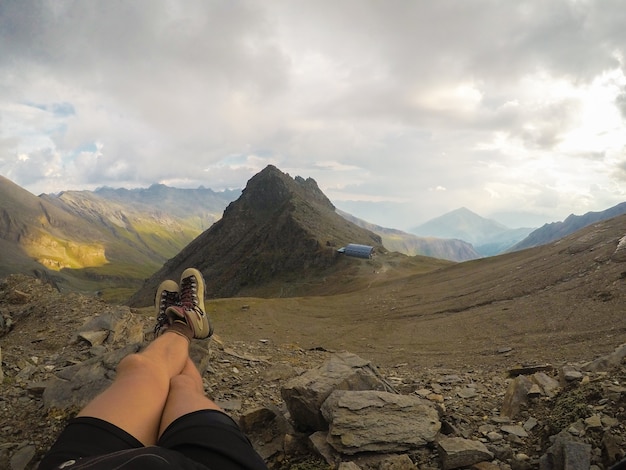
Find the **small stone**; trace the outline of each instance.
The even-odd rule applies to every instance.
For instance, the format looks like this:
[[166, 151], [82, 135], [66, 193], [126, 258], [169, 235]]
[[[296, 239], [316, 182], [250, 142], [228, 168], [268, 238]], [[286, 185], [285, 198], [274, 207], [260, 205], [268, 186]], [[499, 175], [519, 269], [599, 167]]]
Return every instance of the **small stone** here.
[[357, 463], [351, 462], [341, 462], [337, 468], [339, 469], [337, 470], [361, 470], [361, 467], [356, 464]]
[[46, 387], [46, 383], [42, 382], [36, 382], [28, 385], [27, 390], [30, 394], [37, 396], [42, 396], [44, 392]]
[[533, 374], [537, 372], [542, 372], [549, 371], [553, 370], [553, 366], [549, 364], [542, 364], [540, 365], [520, 365], [513, 368], [508, 371], [510, 377], [516, 377], [522, 375], [529, 375]]
[[602, 428], [602, 424], [600, 415], [596, 414], [589, 417], [584, 420], [584, 421], [587, 428], [592, 429], [598, 429]]
[[97, 345], [90, 348], [89, 353], [92, 357], [102, 356], [102, 355], [106, 354], [107, 350], [105, 346], [101, 345]]
[[437, 382], [441, 384], [449, 384], [461, 382], [462, 380], [458, 375], [454, 374], [452, 375], [447, 375], [439, 379]]
[[444, 402], [444, 398], [443, 395], [434, 393], [430, 393], [426, 398], [427, 399], [430, 401], [438, 403], [442, 403]]
[[378, 464], [378, 470], [416, 470], [418, 469], [406, 453], [401, 455], [392, 455], [386, 458]]
[[585, 426], [582, 420], [580, 420], [576, 422], [571, 424], [568, 429], [568, 432], [572, 435], [576, 436], [580, 436], [584, 435], [585, 431]]
[[601, 421], [602, 425], [607, 428], [611, 428], [619, 425], [620, 421], [617, 419], [609, 416], [603, 415], [602, 414]]
[[560, 373], [562, 378], [567, 382], [576, 381], [582, 379], [583, 375], [581, 372], [572, 366], [568, 365], [564, 365], [561, 369]]
[[490, 442], [497, 442], [503, 440], [503, 435], [497, 432], [493, 431], [486, 433], [486, 436]]
[[530, 417], [523, 425], [523, 427], [526, 431], [530, 431], [537, 426], [538, 422], [536, 418]]
[[490, 421], [497, 424], [507, 424], [511, 422], [510, 418], [509, 418], [505, 416], [494, 416], [490, 418]]
[[543, 372], [538, 372], [532, 375], [532, 381], [541, 387], [544, 393], [549, 397], [553, 397], [557, 394], [560, 387], [560, 383], [555, 379], [549, 376]]
[[481, 434], [486, 435], [487, 435], [487, 433], [494, 431], [496, 431], [496, 427], [494, 425], [490, 424], [484, 424], [479, 426], [478, 430]]
[[475, 388], [472, 388], [466, 387], [457, 391], [457, 395], [461, 398], [467, 399], [477, 397], [478, 393]]
[[501, 470], [501, 468], [504, 468], [493, 462], [480, 462], [475, 464], [470, 467], [473, 470]]
[[78, 337], [83, 340], [87, 342], [92, 346], [98, 346], [102, 345], [109, 335], [109, 331], [103, 330], [97, 331], [85, 331], [78, 333]]
[[526, 431], [522, 426], [516, 425], [503, 425], [502, 427], [501, 425], [501, 430], [506, 433], [514, 435], [518, 437], [528, 437], [528, 433]]
[[229, 399], [227, 400], [216, 400], [216, 404], [226, 411], [236, 411], [241, 410], [242, 406], [242, 401], [239, 399]]
[[510, 418], [514, 418], [519, 412], [522, 405], [528, 403], [528, 392], [531, 388], [533, 384], [530, 379], [523, 375], [519, 375], [510, 383], [505, 394], [501, 411], [501, 415]]
[[493, 455], [481, 442], [477, 441], [460, 438], [443, 438], [438, 441], [437, 445], [442, 464], [442, 469], [447, 470], [470, 466], [479, 462], [486, 461], [492, 461]]
[[552, 445], [541, 458], [539, 468], [544, 469], [549, 469], [586, 470], [591, 468], [591, 445], [580, 442], [576, 442], [566, 435], [562, 433], [557, 435]]

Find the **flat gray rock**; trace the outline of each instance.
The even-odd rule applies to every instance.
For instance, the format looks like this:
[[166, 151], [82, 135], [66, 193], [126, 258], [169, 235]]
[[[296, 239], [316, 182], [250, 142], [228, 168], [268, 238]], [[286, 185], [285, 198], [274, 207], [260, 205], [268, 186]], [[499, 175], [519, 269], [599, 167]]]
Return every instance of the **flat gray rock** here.
[[347, 391], [337, 390], [331, 394], [322, 406], [322, 414], [329, 424], [328, 442], [339, 452], [345, 454], [353, 454], [361, 452], [379, 452], [390, 453], [407, 451], [421, 447], [433, 442], [441, 427], [437, 410], [432, 403], [415, 396], [400, 395], [379, 391]]

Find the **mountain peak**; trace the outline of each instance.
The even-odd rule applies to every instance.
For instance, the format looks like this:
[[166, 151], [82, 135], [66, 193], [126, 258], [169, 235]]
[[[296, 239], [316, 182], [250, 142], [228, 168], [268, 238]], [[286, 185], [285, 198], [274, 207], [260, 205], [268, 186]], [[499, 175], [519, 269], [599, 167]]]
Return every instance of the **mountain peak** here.
[[443, 238], [457, 238], [475, 244], [479, 244], [495, 234], [507, 231], [507, 227], [493, 220], [484, 218], [473, 212], [465, 207], [461, 207], [411, 229], [412, 233], [422, 236], [431, 236]]
[[[326, 208], [334, 211], [334, 206], [322, 192], [313, 178], [304, 179], [298, 175], [294, 180], [287, 174], [282, 172], [273, 165], [269, 165], [250, 179], [238, 203], [251, 213], [261, 217], [265, 217], [272, 212], [283, 210], [285, 205], [296, 199], [301, 199], [318, 204]], [[231, 204], [224, 213], [234, 209], [236, 205]]]
[[330, 268], [337, 260], [337, 248], [349, 243], [371, 245], [383, 250], [380, 236], [347, 221], [335, 212], [335, 208], [312, 178], [292, 177], [271, 165], [251, 178], [239, 198], [227, 207], [222, 218], [171, 259], [145, 283], [144, 287], [133, 296], [129, 303], [137, 306], [146, 305], [152, 301], [151, 297], [160, 281], [167, 278], [176, 279], [186, 267], [193, 266], [201, 270], [207, 281], [207, 297], [227, 297], [251, 293], [256, 288], [277, 279], [303, 279], [309, 270]]

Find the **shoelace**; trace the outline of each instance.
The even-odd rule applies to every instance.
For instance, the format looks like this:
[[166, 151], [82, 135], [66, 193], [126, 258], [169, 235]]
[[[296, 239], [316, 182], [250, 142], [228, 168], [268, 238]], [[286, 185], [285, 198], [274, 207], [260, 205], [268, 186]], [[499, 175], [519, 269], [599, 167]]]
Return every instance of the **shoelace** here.
[[178, 293], [174, 292], [167, 291], [163, 291], [161, 295], [159, 306], [159, 313], [156, 320], [156, 324], [154, 330], [156, 336], [164, 326], [168, 323], [168, 319], [165, 311], [169, 306], [176, 305], [180, 305], [180, 302], [178, 298]]
[[188, 309], [193, 310], [197, 310], [199, 303], [197, 295], [197, 285], [194, 277], [190, 277], [182, 280], [181, 285], [180, 295], [180, 299], [181, 305]]

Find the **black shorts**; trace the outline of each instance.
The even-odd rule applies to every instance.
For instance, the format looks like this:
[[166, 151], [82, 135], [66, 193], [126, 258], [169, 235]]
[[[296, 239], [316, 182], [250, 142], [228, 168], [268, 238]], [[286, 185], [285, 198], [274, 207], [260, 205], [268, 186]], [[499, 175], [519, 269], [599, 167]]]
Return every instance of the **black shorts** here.
[[267, 468], [263, 460], [254, 450], [250, 442], [233, 420], [224, 413], [214, 410], [201, 410], [182, 416], [169, 425], [155, 446], [146, 447], [129, 433], [112, 424], [97, 418], [87, 417], [79, 417], [71, 420], [40, 464], [39, 470], [65, 469], [70, 470], [86, 469], [93, 470], [117, 468], [126, 470], [137, 469], [164, 469], [203, 470], [210, 469], [239, 470], [243, 469], [262, 470]]

